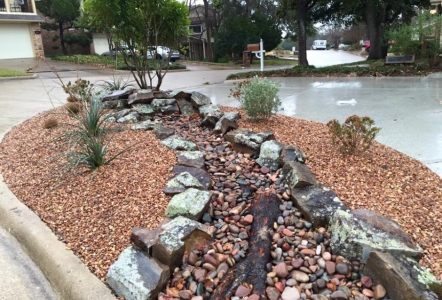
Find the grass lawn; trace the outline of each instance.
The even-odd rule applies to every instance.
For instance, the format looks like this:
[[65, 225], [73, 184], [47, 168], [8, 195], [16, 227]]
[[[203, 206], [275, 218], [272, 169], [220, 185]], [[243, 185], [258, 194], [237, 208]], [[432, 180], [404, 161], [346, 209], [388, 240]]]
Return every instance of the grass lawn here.
[[[186, 63], [192, 63], [208, 65], [212, 66], [225, 67], [241, 67], [242, 63], [242, 61], [241, 60], [225, 62], [210, 62], [206, 61], [188, 60], [184, 60], [181, 62]], [[288, 59], [272, 58], [265, 58], [264, 63], [265, 66], [278, 66], [287, 65], [287, 66], [294, 65], [292, 66], [297, 65], [297, 60]], [[253, 60], [252, 65], [255, 66], [260, 66], [260, 61], [256, 56]]]
[[12, 70], [0, 68], [0, 77], [10, 77], [25, 76], [29, 76], [29, 74], [21, 71]]

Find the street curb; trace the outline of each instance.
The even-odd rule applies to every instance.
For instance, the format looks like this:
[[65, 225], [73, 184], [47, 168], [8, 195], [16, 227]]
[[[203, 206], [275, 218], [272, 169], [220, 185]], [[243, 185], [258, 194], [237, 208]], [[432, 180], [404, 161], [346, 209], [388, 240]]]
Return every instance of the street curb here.
[[[117, 298], [111, 294], [111, 290], [94, 275], [89, 270], [73, 252], [66, 249], [65, 244], [58, 240], [51, 230], [47, 227], [39, 217], [26, 206], [17, 199], [7, 186], [1, 173], [0, 176], [0, 225], [2, 226], [15, 237], [29, 256], [41, 270], [61, 300], [114, 300]], [[1, 142], [6, 132], [0, 134], [0, 142]]]
[[37, 73], [32, 75], [24, 76], [8, 77], [0, 77], [0, 81], [19, 80], [28, 79], [34, 79], [38, 77]]

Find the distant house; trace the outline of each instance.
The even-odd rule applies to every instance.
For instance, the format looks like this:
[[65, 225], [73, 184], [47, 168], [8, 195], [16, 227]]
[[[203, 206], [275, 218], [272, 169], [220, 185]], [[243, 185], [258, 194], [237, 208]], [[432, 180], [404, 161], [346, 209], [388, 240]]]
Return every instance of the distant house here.
[[42, 42], [40, 24], [43, 20], [37, 13], [37, 12], [34, 0], [0, 0], [0, 59], [28, 58], [44, 56], [44, 52]]
[[430, 0], [431, 8], [434, 13], [436, 13], [441, 14], [442, 12], [442, 0]]
[[[191, 59], [202, 60], [207, 57], [206, 49], [209, 42], [207, 38], [207, 30], [205, 20], [205, 10], [203, 5], [198, 5], [190, 7], [189, 11], [190, 27], [189, 25], [190, 34], [187, 41], [183, 41], [182, 43], [184, 46], [188, 46], [188, 54], [187, 56]], [[215, 18], [216, 15], [213, 8], [209, 7], [209, 18], [213, 24], [216, 21]], [[214, 44], [213, 43], [213, 36], [210, 43]]]

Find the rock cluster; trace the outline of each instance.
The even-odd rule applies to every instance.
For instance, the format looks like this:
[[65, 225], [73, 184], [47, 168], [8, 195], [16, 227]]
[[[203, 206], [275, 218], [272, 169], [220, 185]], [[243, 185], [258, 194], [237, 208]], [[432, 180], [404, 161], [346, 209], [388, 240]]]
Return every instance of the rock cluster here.
[[[249, 211], [257, 194], [265, 191], [275, 193], [280, 200], [279, 207], [280, 213], [271, 229], [272, 236], [271, 255], [266, 266], [266, 297], [271, 300], [324, 299], [404, 299], [402, 293], [409, 295], [406, 299], [439, 299], [428, 287], [432, 284], [441, 285], [415, 262], [424, 252], [411, 243], [404, 231], [393, 221], [373, 212], [361, 210], [351, 212], [332, 191], [317, 183], [315, 177], [305, 164], [307, 157], [299, 148], [277, 142], [272, 132], [255, 133], [245, 129], [237, 129], [238, 114], [223, 114], [207, 97], [197, 92], [189, 93], [178, 91], [157, 94], [151, 91], [139, 91], [126, 99], [112, 99], [107, 101], [123, 101], [114, 107], [133, 105], [131, 109], [111, 114], [116, 122], [138, 112], [137, 122], [131, 128], [137, 131], [144, 122], [144, 130], [157, 130], [159, 138], [163, 138], [164, 145], [177, 151], [177, 161], [164, 192], [174, 195], [166, 211], [166, 219], [154, 230], [134, 228], [131, 237], [133, 246], [124, 251], [108, 272], [108, 283], [118, 295], [130, 299], [209, 299], [214, 291], [222, 282], [226, 273], [249, 254], [249, 236], [254, 217]], [[235, 299], [262, 299], [246, 281], [231, 293]], [[149, 108], [140, 109], [140, 105], [150, 105]], [[156, 114], [147, 113], [151, 108]], [[196, 111], [201, 117], [193, 117]], [[150, 268], [146, 274], [143, 268]]]

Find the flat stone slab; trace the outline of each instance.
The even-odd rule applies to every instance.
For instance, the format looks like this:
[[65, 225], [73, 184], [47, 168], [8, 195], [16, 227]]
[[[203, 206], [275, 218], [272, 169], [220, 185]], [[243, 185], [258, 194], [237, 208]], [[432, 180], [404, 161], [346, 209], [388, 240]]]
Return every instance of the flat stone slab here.
[[153, 130], [159, 123], [151, 121], [152, 120], [145, 120], [147, 121], [140, 122], [133, 125], [131, 127], [132, 130], [142, 130], [146, 131], [149, 130]]
[[119, 90], [113, 91], [107, 94], [103, 95], [101, 101], [105, 102], [108, 101], [122, 99], [126, 99], [130, 96], [129, 95], [133, 93], [133, 89], [129, 89], [131, 90]]
[[128, 124], [131, 123], [137, 123], [140, 116], [137, 111], [131, 111], [130, 113], [122, 117], [117, 119], [117, 122], [120, 123]]
[[154, 258], [150, 258], [141, 251], [129, 246], [120, 255], [118, 259], [109, 269], [106, 282], [114, 291], [119, 296], [127, 300], [151, 299], [152, 300], [157, 299], [158, 294], [164, 289], [170, 278], [170, 268], [161, 263]]
[[158, 139], [163, 140], [175, 134], [175, 132], [174, 128], [168, 127], [160, 124], [156, 126], [155, 126], [153, 130], [153, 132], [156, 136]]
[[202, 191], [194, 188], [189, 188], [183, 192], [172, 197], [170, 201], [166, 210], [166, 218], [174, 218], [180, 216], [186, 217], [190, 219], [199, 221], [204, 213], [207, 209], [209, 205], [210, 201], [210, 192], [206, 191]]
[[381, 283], [386, 289], [390, 299], [417, 300], [434, 300], [439, 299], [434, 290], [438, 288], [442, 292], [442, 284], [429, 271], [425, 269], [415, 261], [411, 259], [386, 253], [376, 252], [372, 252], [368, 258], [364, 268], [364, 275], [372, 277], [376, 281]]
[[240, 128], [241, 129], [234, 130], [229, 132], [224, 135], [224, 139], [232, 143], [234, 150], [240, 152], [253, 154], [258, 155], [260, 150], [261, 144], [266, 141], [275, 139], [273, 132], [264, 132], [256, 133], [248, 129]]
[[197, 179], [199, 181], [203, 188], [201, 189], [206, 190], [210, 190], [212, 186], [212, 181], [209, 174], [204, 170], [199, 168], [185, 166], [179, 165], [174, 165], [173, 170], [172, 168], [171, 174], [172, 176], [176, 176], [182, 173], [187, 172]]
[[205, 164], [204, 154], [200, 151], [179, 151], [177, 155], [177, 161], [179, 165], [193, 167], [201, 169], [204, 169], [204, 162]]
[[406, 241], [402, 238], [379, 229], [350, 212], [341, 210], [337, 210], [333, 215], [331, 220], [329, 229], [331, 232], [330, 246], [333, 253], [343, 256], [350, 260], [355, 259], [359, 260], [363, 263], [366, 262], [371, 252], [377, 251], [386, 253], [390, 253], [395, 256], [404, 256], [416, 259], [423, 257], [424, 252], [420, 247]]
[[147, 103], [147, 104], [151, 103], [154, 98], [154, 93], [151, 91], [153, 90], [142, 90], [132, 94], [128, 97], [128, 104], [131, 105], [141, 103]]

